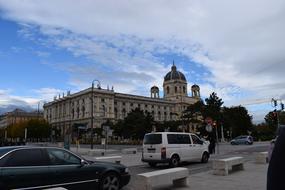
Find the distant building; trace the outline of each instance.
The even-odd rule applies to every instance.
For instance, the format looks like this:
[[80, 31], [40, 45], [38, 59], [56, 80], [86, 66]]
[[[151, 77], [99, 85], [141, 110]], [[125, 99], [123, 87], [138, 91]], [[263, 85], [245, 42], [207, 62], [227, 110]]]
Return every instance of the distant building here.
[[73, 126], [85, 126], [87, 129], [91, 127], [92, 110], [91, 105], [92, 97], [93, 99], [93, 128], [101, 127], [102, 123], [106, 122], [107, 120], [116, 121], [120, 119], [124, 119], [130, 111], [139, 108], [144, 111], [147, 111], [153, 115], [155, 121], [161, 122], [166, 121], [176, 120], [180, 118], [182, 112], [190, 105], [200, 100], [200, 89], [198, 85], [193, 85], [191, 89], [191, 96], [188, 96], [187, 87], [187, 81], [183, 73], [179, 72], [174, 64], [171, 69], [172, 70], [165, 75], [163, 85], [163, 90], [164, 94], [161, 99], [159, 88], [156, 86], [151, 87], [150, 92], [150, 97], [119, 93], [114, 91], [113, 89], [102, 89], [100, 85], [93, 89], [89, 88], [73, 94], [67, 93], [68, 95], [57, 98], [56, 96], [53, 101], [45, 104], [44, 107], [44, 118], [54, 127], [63, 131]]
[[31, 120], [32, 119], [43, 118], [43, 113], [41, 112], [27, 112], [23, 110], [19, 109], [15, 109], [14, 111], [8, 112], [1, 115], [0, 116], [0, 128], [5, 128], [9, 126], [10, 125], [18, 123], [25, 121]]

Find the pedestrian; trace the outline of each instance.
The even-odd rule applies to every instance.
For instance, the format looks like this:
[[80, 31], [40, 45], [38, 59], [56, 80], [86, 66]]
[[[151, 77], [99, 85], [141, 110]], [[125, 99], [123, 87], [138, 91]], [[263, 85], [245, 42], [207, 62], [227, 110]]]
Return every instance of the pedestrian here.
[[211, 154], [215, 154], [215, 145], [216, 147], [215, 139], [212, 137], [210, 137], [210, 138], [209, 142], [210, 140], [209, 148], [209, 153]]
[[280, 127], [279, 133], [274, 146], [268, 168], [267, 175], [267, 190], [284, 190], [285, 188], [284, 178], [285, 164], [285, 129], [284, 127]]

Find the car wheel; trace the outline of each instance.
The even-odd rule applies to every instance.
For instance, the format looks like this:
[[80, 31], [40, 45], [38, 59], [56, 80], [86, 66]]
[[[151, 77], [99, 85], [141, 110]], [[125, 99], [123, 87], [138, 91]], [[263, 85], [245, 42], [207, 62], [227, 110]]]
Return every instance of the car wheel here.
[[106, 190], [119, 190], [120, 188], [120, 180], [117, 174], [113, 173], [108, 173], [104, 175], [101, 182], [101, 188], [99, 189]]
[[235, 143], [233, 142], [231, 142], [231, 145], [235, 145]]
[[150, 167], [156, 167], [157, 163], [149, 162], [151, 163], [148, 163]]
[[179, 160], [180, 162], [178, 155], [173, 155], [170, 160], [170, 164], [169, 162], [170, 167], [177, 167], [179, 164]]
[[209, 159], [209, 154], [206, 152], [204, 152], [202, 156], [201, 161], [203, 163], [207, 163]]

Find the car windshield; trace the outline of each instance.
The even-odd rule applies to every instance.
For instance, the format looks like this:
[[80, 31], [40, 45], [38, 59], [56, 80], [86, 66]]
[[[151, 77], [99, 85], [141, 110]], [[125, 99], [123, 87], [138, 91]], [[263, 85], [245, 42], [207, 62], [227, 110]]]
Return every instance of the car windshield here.
[[160, 134], [147, 134], [149, 135], [145, 135], [144, 140], [144, 144], [161, 144], [162, 142], [162, 135]]

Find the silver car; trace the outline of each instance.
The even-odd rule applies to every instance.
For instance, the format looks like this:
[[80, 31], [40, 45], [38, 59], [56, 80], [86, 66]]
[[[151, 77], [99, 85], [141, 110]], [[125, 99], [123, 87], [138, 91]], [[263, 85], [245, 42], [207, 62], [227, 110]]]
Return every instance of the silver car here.
[[230, 141], [232, 142], [229, 142], [233, 145], [237, 145], [241, 144], [252, 145], [253, 143], [253, 137], [251, 136], [239, 136], [237, 137]]

